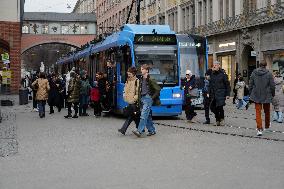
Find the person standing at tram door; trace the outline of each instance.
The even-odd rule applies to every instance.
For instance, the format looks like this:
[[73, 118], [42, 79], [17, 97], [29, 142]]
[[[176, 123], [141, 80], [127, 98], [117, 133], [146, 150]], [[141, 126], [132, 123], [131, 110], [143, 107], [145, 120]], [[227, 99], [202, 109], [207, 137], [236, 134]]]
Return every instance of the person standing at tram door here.
[[142, 77], [140, 80], [139, 85], [139, 98], [138, 98], [141, 102], [142, 107], [139, 125], [137, 130], [133, 131], [133, 132], [137, 137], [141, 137], [142, 134], [145, 128], [145, 126], [148, 130], [148, 132], [149, 132], [147, 136], [151, 136], [156, 134], [156, 130], [153, 124], [152, 119], [152, 105], [160, 105], [160, 98], [159, 100], [160, 92], [161, 88], [160, 87], [155, 80], [150, 77], [149, 72], [150, 68], [147, 64], [143, 64], [141, 67], [141, 71]]
[[87, 113], [87, 109], [89, 102], [89, 98], [90, 94], [91, 86], [88, 79], [87, 75], [85, 71], [84, 70], [81, 74], [80, 87], [79, 106], [79, 116], [90, 116]]
[[198, 89], [196, 85], [195, 74], [194, 76], [190, 70], [186, 70], [186, 77], [184, 83], [183, 90], [184, 88], [185, 104], [185, 112], [187, 120], [190, 123], [194, 123], [194, 122], [193, 118], [198, 114], [194, 111], [195, 107], [192, 103], [192, 100], [196, 97], [198, 96]]
[[215, 115], [216, 122], [216, 126], [223, 126], [225, 125], [224, 118], [224, 111], [223, 107], [227, 104], [225, 103], [226, 99], [229, 99], [230, 91], [230, 86], [227, 75], [221, 68], [220, 62], [216, 61], [213, 64], [212, 71], [210, 75], [209, 88], [210, 106], [211, 110]]
[[128, 128], [132, 121], [134, 121], [136, 125], [136, 128], [138, 128], [140, 114], [138, 97], [139, 93], [139, 80], [136, 76], [137, 70], [135, 67], [130, 67], [127, 72], [128, 77], [126, 82], [125, 84], [124, 91], [123, 95], [124, 101], [128, 103], [128, 105], [125, 110], [126, 115], [128, 116], [125, 122], [121, 128], [117, 130], [124, 135], [125, 135], [126, 132]]
[[210, 124], [210, 119], [209, 115], [210, 105], [209, 90], [209, 81], [210, 77], [208, 73], [206, 73], [205, 76], [204, 83], [204, 87], [203, 87], [202, 92], [204, 99], [203, 103], [204, 105], [205, 115], [206, 121], [202, 124]]

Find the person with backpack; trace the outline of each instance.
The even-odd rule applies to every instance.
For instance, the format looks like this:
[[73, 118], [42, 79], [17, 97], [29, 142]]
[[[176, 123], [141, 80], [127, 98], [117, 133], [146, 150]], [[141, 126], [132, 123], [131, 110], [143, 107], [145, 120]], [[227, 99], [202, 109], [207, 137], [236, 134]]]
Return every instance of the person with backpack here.
[[45, 73], [43, 73], [41, 72], [38, 79], [37, 79], [32, 83], [32, 87], [37, 88], [36, 96], [37, 104], [38, 102], [39, 112], [39, 116], [40, 118], [44, 118], [45, 116], [45, 108], [46, 102], [48, 98], [48, 92], [50, 89], [49, 83], [47, 79], [46, 78]]
[[137, 70], [135, 67], [130, 67], [127, 72], [128, 77], [126, 82], [125, 84], [124, 91], [123, 95], [124, 101], [128, 103], [128, 105], [125, 110], [126, 110], [126, 112], [127, 118], [123, 125], [118, 131], [124, 135], [125, 135], [126, 132], [128, 128], [132, 121], [134, 121], [136, 125], [136, 128], [138, 128], [139, 122], [139, 117], [140, 115], [138, 98], [139, 90], [139, 80], [136, 76]]
[[137, 130], [133, 131], [133, 132], [137, 137], [141, 137], [142, 134], [146, 126], [149, 132], [147, 136], [151, 136], [156, 134], [156, 130], [153, 124], [152, 119], [152, 105], [160, 105], [160, 98], [159, 100], [160, 92], [161, 88], [160, 87], [155, 80], [151, 78], [149, 74], [150, 66], [144, 63], [141, 67], [141, 72], [142, 76], [139, 82], [139, 96], [138, 98], [140, 102], [141, 100], [141, 107], [142, 105], [140, 120], [139, 125]]

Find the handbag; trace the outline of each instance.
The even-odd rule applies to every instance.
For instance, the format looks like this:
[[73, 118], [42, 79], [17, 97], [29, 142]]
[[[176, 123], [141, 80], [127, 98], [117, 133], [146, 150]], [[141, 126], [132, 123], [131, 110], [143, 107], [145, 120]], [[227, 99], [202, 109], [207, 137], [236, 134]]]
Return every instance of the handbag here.
[[188, 92], [189, 96], [192, 97], [198, 97], [199, 95], [199, 93], [198, 88], [192, 88], [194, 89], [189, 89]]

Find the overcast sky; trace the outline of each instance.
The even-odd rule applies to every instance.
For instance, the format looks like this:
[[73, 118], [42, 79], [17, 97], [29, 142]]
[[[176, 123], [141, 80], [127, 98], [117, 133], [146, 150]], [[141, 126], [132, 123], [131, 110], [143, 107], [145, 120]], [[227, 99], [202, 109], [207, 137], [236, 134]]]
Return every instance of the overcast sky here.
[[[63, 13], [71, 12], [73, 9], [77, 1], [78, 0], [25, 0], [25, 12], [65, 12]], [[72, 6], [70, 7], [72, 8], [67, 9], [68, 5]]]

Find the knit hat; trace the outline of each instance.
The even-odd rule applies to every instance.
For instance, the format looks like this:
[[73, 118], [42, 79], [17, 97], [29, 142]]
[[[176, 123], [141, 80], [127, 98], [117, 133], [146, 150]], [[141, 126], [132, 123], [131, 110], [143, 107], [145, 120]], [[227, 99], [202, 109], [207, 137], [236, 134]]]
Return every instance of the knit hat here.
[[186, 70], [186, 75], [192, 75], [192, 72], [190, 70]]

